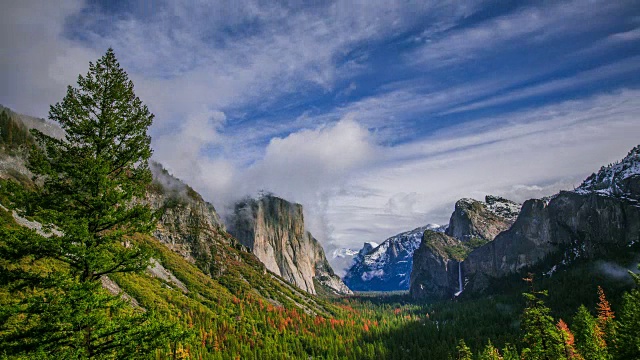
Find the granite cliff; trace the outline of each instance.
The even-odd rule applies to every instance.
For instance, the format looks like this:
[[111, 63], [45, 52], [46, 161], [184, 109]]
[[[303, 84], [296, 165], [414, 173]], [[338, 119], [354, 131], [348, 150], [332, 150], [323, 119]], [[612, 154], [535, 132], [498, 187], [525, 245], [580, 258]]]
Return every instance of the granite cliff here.
[[[260, 298], [275, 306], [283, 306], [289, 309], [299, 309], [310, 314], [327, 314], [324, 305], [306, 292], [292, 286], [273, 274], [267, 273], [264, 265], [242, 245], [227, 232], [213, 205], [204, 200], [194, 189], [168, 172], [159, 164], [151, 161], [149, 165], [153, 175], [153, 180], [144, 196], [133, 201], [149, 204], [156, 213], [158, 221], [152, 232], [153, 237], [144, 235], [136, 236], [133, 241], [144, 243], [153, 250], [154, 256], [143, 278], [149, 276], [160, 279], [164, 287], [178, 291], [184, 296], [196, 294], [194, 298], [207, 302], [214, 301], [208, 297], [215, 293], [217, 303], [246, 296]], [[10, 139], [3, 130], [0, 136], [0, 179], [17, 182], [26, 188], [32, 188], [34, 184], [26, 165], [26, 145], [33, 143], [28, 130], [34, 127], [54, 137], [64, 136], [64, 132], [56, 124], [16, 113], [0, 106], [0, 125], [3, 129], [12, 128]], [[113, 293], [121, 293], [137, 305], [137, 299], [131, 297], [112, 279], [105, 277], [102, 285]], [[15, 216], [18, 224], [39, 230], [42, 224]], [[142, 294], [147, 290], [140, 287], [135, 290]], [[150, 285], [143, 280], [144, 286]], [[175, 307], [184, 306], [183, 302]]]
[[474, 238], [480, 239], [486, 242], [493, 240], [499, 233], [509, 228], [515, 221], [520, 210], [521, 205], [506, 199], [500, 197], [487, 195], [484, 202], [467, 198], [462, 199], [456, 202], [454, 211], [451, 216], [446, 234], [462, 241], [468, 241]]
[[255, 255], [260, 259], [267, 269], [291, 283], [312, 294], [323, 292], [338, 294], [347, 294], [352, 293], [333, 271], [327, 260], [323, 249], [319, 242], [305, 229], [303, 213], [303, 207], [299, 204], [294, 204], [272, 195], [264, 195], [257, 199], [247, 199], [237, 203], [233, 213], [228, 222], [231, 234], [235, 237]]
[[242, 246], [226, 232], [225, 227], [215, 209], [213, 205], [203, 199], [201, 195], [185, 183], [169, 174], [159, 163], [151, 162], [150, 167], [153, 174], [153, 181], [141, 202], [146, 203], [158, 214], [158, 221], [153, 236], [170, 249], [179, 254], [188, 261], [195, 264], [204, 272], [214, 277], [219, 276], [225, 271], [227, 262], [225, 258], [227, 254], [223, 247], [230, 246], [242, 250]]
[[[621, 161], [602, 168], [590, 176], [577, 188], [572, 191], [562, 191], [550, 198], [526, 200], [514, 223], [497, 234], [494, 239], [473, 249], [465, 239], [482, 238], [483, 234], [494, 234], [498, 229], [491, 226], [473, 226], [470, 218], [457, 220], [453, 218], [461, 214], [471, 214], [474, 207], [467, 204], [457, 204], [453, 216], [448, 234], [455, 234], [460, 242], [455, 244], [452, 239], [438, 239], [425, 232], [425, 239], [414, 256], [411, 293], [415, 298], [445, 298], [467, 290], [471, 292], [485, 292], [491, 285], [492, 281], [514, 274], [528, 271], [534, 268], [546, 267], [545, 273], [550, 274], [562, 267], [568, 268], [576, 261], [608, 260], [615, 261], [620, 254], [640, 253], [640, 149], [638, 145]], [[433, 249], [429, 244], [438, 241], [448, 254]], [[459, 271], [454, 268], [460, 259]], [[511, 220], [505, 216], [507, 226]], [[455, 259], [456, 252], [463, 254]]]
[[439, 234], [428, 230], [424, 232], [420, 245], [414, 254], [410, 280], [410, 292], [412, 297], [435, 299], [451, 298], [460, 294], [463, 288], [463, 278], [461, 270], [461, 264], [471, 251], [492, 241], [497, 235], [511, 227], [519, 213], [520, 205], [512, 201], [495, 196], [487, 195], [484, 202], [466, 198], [457, 201], [449, 222], [449, 226], [444, 234]]
[[420, 245], [414, 254], [414, 258], [410, 281], [410, 293], [412, 297], [417, 298], [439, 299], [450, 298], [454, 296], [459, 290], [459, 285], [458, 281], [460, 268], [459, 265], [462, 259], [463, 254], [466, 250], [461, 241], [448, 235], [428, 230], [424, 232]]

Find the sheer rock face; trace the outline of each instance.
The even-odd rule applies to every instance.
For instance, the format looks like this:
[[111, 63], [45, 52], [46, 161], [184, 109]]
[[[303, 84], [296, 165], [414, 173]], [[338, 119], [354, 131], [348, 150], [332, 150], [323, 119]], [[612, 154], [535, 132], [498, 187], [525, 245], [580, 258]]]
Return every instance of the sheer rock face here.
[[460, 294], [463, 280], [464, 270], [459, 274], [461, 268], [460, 264], [473, 249], [485, 243], [490, 243], [499, 234], [512, 226], [520, 211], [520, 204], [495, 196], [485, 196], [485, 202], [466, 198], [456, 202], [455, 209], [450, 218], [449, 225], [444, 235], [425, 230], [420, 246], [413, 256], [413, 265], [411, 269], [410, 292], [412, 297], [420, 299], [428, 298], [432, 300], [450, 298]]
[[447, 235], [454, 237], [462, 241], [466, 241], [472, 238], [479, 238], [486, 241], [491, 241], [501, 232], [510, 228], [516, 219], [520, 209], [520, 204], [498, 197], [489, 195], [485, 197], [485, 202], [465, 198], [456, 202], [454, 212], [452, 213], [447, 231]]
[[457, 239], [445, 234], [428, 230], [424, 232], [422, 241], [418, 249], [415, 251], [411, 276], [410, 291], [411, 296], [418, 299], [428, 298], [429, 299], [441, 299], [452, 298], [459, 290], [458, 276], [459, 267], [458, 265], [459, 261], [449, 254], [447, 250], [461, 245], [461, 241]]
[[172, 250], [178, 253], [191, 262], [201, 253], [211, 240], [220, 238], [220, 233], [224, 232], [224, 227], [212, 205], [204, 201], [180, 197], [176, 198], [156, 193], [147, 193], [143, 202], [149, 204], [152, 210], [161, 212], [156, 228], [153, 232], [153, 236], [159, 240]]
[[338, 294], [352, 293], [334, 273], [325, 256], [324, 250], [317, 240], [304, 228], [303, 210], [301, 204], [294, 204], [274, 196], [267, 195], [257, 199], [251, 199], [240, 202], [236, 205], [234, 213], [229, 222], [230, 226], [230, 232], [245, 246], [264, 263], [267, 269], [280, 276], [289, 282], [312, 294], [317, 292], [314, 280], [327, 288], [331, 292]]

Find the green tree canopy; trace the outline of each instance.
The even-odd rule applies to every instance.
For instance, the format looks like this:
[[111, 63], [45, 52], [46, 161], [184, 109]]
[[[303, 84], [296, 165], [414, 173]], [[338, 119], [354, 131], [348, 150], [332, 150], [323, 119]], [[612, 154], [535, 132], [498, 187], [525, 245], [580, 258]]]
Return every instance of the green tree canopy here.
[[563, 342], [561, 333], [556, 327], [549, 308], [544, 303], [542, 297], [547, 295], [547, 291], [535, 291], [533, 288], [533, 276], [524, 279], [531, 284], [530, 292], [523, 294], [527, 301], [527, 306], [523, 313], [522, 322], [522, 328], [524, 335], [523, 340], [526, 345], [522, 352], [522, 359], [549, 360], [565, 359]]

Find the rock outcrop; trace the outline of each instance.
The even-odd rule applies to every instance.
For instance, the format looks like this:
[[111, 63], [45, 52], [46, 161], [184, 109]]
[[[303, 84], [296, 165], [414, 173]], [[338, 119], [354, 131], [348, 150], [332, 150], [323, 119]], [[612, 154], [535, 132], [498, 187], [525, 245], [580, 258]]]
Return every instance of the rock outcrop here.
[[414, 254], [413, 264], [410, 282], [410, 293], [412, 297], [420, 299], [442, 299], [451, 298], [458, 294], [461, 289], [460, 260], [459, 250], [464, 249], [461, 241], [445, 234], [428, 230], [424, 232], [422, 241], [419, 247]]
[[500, 233], [510, 228], [517, 217], [520, 210], [520, 205], [512, 201], [495, 196], [487, 195], [484, 202], [466, 198], [457, 201], [445, 234], [439, 234], [429, 231], [425, 231], [422, 242], [413, 257], [413, 265], [411, 270], [410, 293], [412, 297], [420, 299], [426, 298], [430, 300], [451, 298], [460, 294], [463, 289], [463, 273], [461, 263], [469, 254], [472, 250], [490, 242]]
[[349, 288], [356, 291], [393, 291], [409, 289], [411, 272], [414, 253], [419, 246], [425, 231], [430, 230], [444, 231], [444, 227], [430, 224], [405, 232], [401, 233], [387, 239], [379, 245], [373, 247], [371, 243], [366, 243], [355, 258], [343, 279]]
[[447, 234], [462, 241], [467, 241], [473, 238], [484, 240], [485, 242], [493, 240], [499, 233], [510, 228], [515, 221], [520, 210], [521, 205], [506, 199], [499, 197], [489, 195], [485, 197], [485, 202], [467, 198], [462, 199], [456, 202], [454, 211], [450, 218]]
[[226, 232], [223, 224], [213, 205], [205, 201], [198, 193], [185, 183], [169, 174], [160, 164], [150, 161], [150, 166], [153, 176], [153, 182], [149, 187], [144, 198], [137, 200], [149, 205], [153, 211], [158, 212], [159, 218], [152, 235], [170, 249], [179, 254], [188, 261], [196, 265], [204, 272], [213, 277], [220, 276], [226, 269], [227, 263], [226, 258], [230, 253], [223, 248], [227, 246], [232, 246], [242, 250], [242, 246]]
[[234, 212], [229, 221], [230, 232], [259, 259], [265, 265], [267, 269], [302, 289], [312, 294], [319, 292], [315, 285], [321, 285], [328, 291], [337, 294], [347, 294], [352, 293], [334, 273], [325, 256], [324, 250], [317, 240], [305, 229], [302, 206], [271, 195], [265, 195], [257, 199], [247, 199], [236, 204]]
[[640, 207], [628, 200], [595, 193], [585, 194], [574, 192], [562, 192], [549, 200], [530, 200], [524, 203], [522, 213], [511, 229], [499, 235], [493, 242], [473, 251], [463, 263], [463, 272], [469, 278], [472, 291], [484, 291], [492, 278], [499, 278], [535, 265], [552, 256], [561, 264], [566, 265], [579, 258], [585, 259], [608, 258], [619, 252], [627, 251], [636, 244], [640, 243]]

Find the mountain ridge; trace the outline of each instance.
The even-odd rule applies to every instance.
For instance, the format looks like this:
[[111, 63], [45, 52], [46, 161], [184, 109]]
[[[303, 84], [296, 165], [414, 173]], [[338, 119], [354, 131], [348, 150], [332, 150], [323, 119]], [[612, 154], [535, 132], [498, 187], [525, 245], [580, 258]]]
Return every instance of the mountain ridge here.
[[550, 274], [557, 270], [558, 266], [569, 267], [576, 261], [615, 260], [620, 254], [632, 252], [640, 253], [640, 207], [637, 202], [640, 197], [640, 146], [636, 146], [620, 161], [602, 168], [590, 176], [577, 188], [572, 191], [563, 191], [542, 199], [532, 199], [525, 201], [515, 221], [511, 227], [499, 233], [493, 240], [474, 249], [466, 257], [458, 259], [461, 271], [453, 270], [459, 276], [448, 276], [440, 283], [447, 291], [435, 293], [423, 290], [431, 287], [418, 280], [430, 278], [429, 271], [433, 272], [428, 256], [423, 256], [424, 261], [414, 259], [414, 270], [411, 293], [416, 298], [440, 298], [453, 296], [455, 290], [464, 282], [464, 292], [481, 293], [486, 292], [494, 281], [545, 264], [550, 268], [544, 273]]

